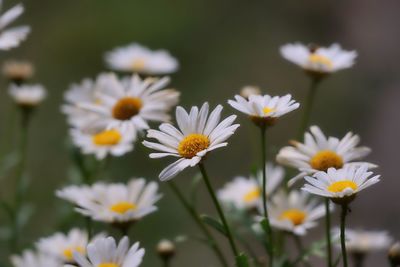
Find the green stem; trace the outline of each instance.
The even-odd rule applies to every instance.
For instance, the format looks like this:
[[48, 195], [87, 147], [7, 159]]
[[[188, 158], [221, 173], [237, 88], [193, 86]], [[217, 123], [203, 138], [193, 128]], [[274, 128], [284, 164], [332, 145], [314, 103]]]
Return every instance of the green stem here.
[[229, 266], [223, 254], [216, 241], [201, 219], [198, 214], [195, 210], [189, 203], [184, 196], [178, 187], [173, 181], [169, 181], [167, 184], [169, 185], [171, 189], [175, 194], [186, 210], [198, 226], [208, 240], [211, 247], [215, 254], [219, 260], [222, 266], [227, 267]]
[[266, 168], [266, 127], [265, 126], [261, 127], [260, 126], [261, 132], [261, 154], [262, 182], [262, 199], [263, 207], [264, 219], [265, 217], [267, 231], [266, 232], [268, 240], [269, 253], [269, 266], [273, 266], [274, 250], [274, 245], [273, 241], [272, 230], [270, 224], [267, 205], [266, 186], [267, 181]]
[[342, 255], [343, 259], [343, 267], [348, 267], [347, 253], [346, 246], [345, 231], [345, 227], [347, 211], [348, 207], [347, 204], [342, 204], [341, 219], [340, 230], [341, 248]]
[[[302, 255], [304, 251], [302, 242], [299, 236], [298, 236], [294, 234], [292, 234], [293, 238], [299, 253], [299, 257], [298, 258], [302, 259]], [[303, 261], [304, 266], [311, 267], [311, 266], [304, 258]], [[295, 265], [298, 263], [296, 262], [297, 263], [293, 265]]]
[[165, 258], [165, 259], [162, 260], [163, 264], [161, 265], [164, 267], [170, 267], [170, 259]]
[[238, 250], [235, 244], [231, 231], [224, 214], [222, 210], [221, 206], [218, 200], [211, 184], [203, 163], [200, 163], [199, 166], [201, 172], [205, 183], [217, 211], [224, 227], [232, 250], [235, 257], [236, 259], [239, 255]]
[[14, 252], [18, 250], [18, 246], [20, 231], [18, 218], [19, 220], [20, 210], [23, 203], [24, 189], [25, 183], [24, 179], [25, 171], [27, 156], [28, 138], [29, 126], [31, 115], [32, 110], [28, 108], [21, 108], [21, 125], [19, 150], [20, 150], [19, 154], [20, 160], [16, 173], [15, 204], [14, 209], [12, 239], [10, 243], [12, 251]]
[[325, 201], [325, 213], [326, 211], [325, 218], [325, 230], [327, 246], [326, 248], [327, 258], [327, 265], [328, 267], [332, 267], [333, 266], [332, 261], [332, 250], [331, 235], [330, 230], [331, 232], [331, 227], [330, 208], [330, 202], [329, 198], [326, 198]]
[[319, 85], [320, 79], [316, 78], [312, 78], [310, 86], [304, 106], [304, 109], [298, 134], [297, 137], [300, 140], [302, 137], [308, 126], [311, 114], [318, 85]]

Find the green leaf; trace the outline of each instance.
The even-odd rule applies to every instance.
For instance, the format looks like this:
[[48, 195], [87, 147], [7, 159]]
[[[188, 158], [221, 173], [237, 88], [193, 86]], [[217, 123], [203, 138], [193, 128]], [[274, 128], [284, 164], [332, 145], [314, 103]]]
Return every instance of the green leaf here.
[[223, 226], [219, 221], [207, 215], [204, 215], [204, 214], [200, 216], [203, 221], [204, 222], [222, 234], [226, 236], [227, 236], [227, 234], [224, 227]]
[[236, 258], [236, 266], [239, 267], [249, 267], [248, 260], [247, 256], [243, 253], [240, 253]]

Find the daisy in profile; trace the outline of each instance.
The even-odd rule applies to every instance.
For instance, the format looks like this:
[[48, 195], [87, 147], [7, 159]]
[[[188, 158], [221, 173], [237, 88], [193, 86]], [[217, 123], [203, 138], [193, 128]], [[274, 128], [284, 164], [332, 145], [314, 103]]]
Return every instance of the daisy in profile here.
[[11, 258], [11, 262], [13, 267], [63, 267], [63, 262], [59, 261], [58, 259], [42, 253], [31, 250], [24, 250], [21, 255], [12, 255]]
[[[24, 8], [22, 4], [18, 4], [2, 14], [0, 17], [0, 50], [8, 50], [12, 48], [17, 47], [21, 42], [21, 41], [25, 40], [30, 31], [30, 26], [23, 26], [15, 27], [8, 29], [5, 28], [13, 22], [24, 12]], [[1, 0], [0, 3], [0, 8], [1, 8], [3, 1]]]
[[115, 74], [108, 74], [101, 77], [98, 84], [102, 89], [96, 93], [98, 103], [82, 103], [78, 106], [100, 116], [94, 124], [98, 127], [103, 127], [109, 129], [118, 129], [122, 132], [130, 132], [135, 134], [149, 128], [148, 121], [162, 122], [171, 120], [168, 113], [172, 107], [178, 103], [180, 93], [172, 89], [161, 90], [171, 81], [168, 77], [159, 78], [147, 78], [142, 80], [138, 75], [134, 75], [130, 78], [119, 80]]
[[209, 114], [209, 107], [208, 103], [204, 103], [200, 109], [196, 106], [192, 107], [189, 114], [180, 106], [176, 108], [176, 119], [179, 129], [168, 123], [161, 124], [158, 130], [148, 130], [147, 137], [156, 139], [159, 143], [146, 141], [142, 143], [147, 147], [160, 152], [150, 154], [150, 158], [159, 158], [169, 156], [178, 158], [175, 162], [166, 167], [159, 175], [160, 181], [165, 181], [171, 179], [188, 167], [193, 167], [200, 163], [209, 152], [222, 147], [227, 146], [226, 140], [233, 134], [239, 126], [238, 124], [232, 124], [237, 116], [232, 115], [220, 122], [221, 114], [223, 107], [219, 105]]
[[177, 60], [168, 53], [170, 52], [163, 50], [157, 50], [153, 51], [136, 43], [134, 43], [127, 46], [117, 48], [105, 54], [105, 60], [108, 66], [113, 70], [120, 71], [143, 74], [150, 75], [155, 75], [168, 74], [177, 71], [179, 65]]
[[300, 104], [293, 100], [290, 94], [281, 97], [277, 96], [272, 97], [268, 95], [250, 95], [247, 99], [239, 95], [235, 95], [235, 100], [228, 100], [229, 105], [230, 105], [237, 110], [249, 116], [251, 120], [255, 123], [260, 126], [269, 126], [274, 124], [278, 118], [298, 108]]
[[17, 105], [27, 108], [33, 108], [39, 105], [45, 98], [47, 94], [45, 88], [41, 85], [24, 85], [18, 86], [14, 84], [12, 84], [9, 88], [9, 93], [10, 95]]
[[312, 75], [322, 75], [332, 73], [342, 69], [349, 68], [354, 65], [357, 55], [357, 51], [349, 51], [343, 50], [339, 44], [333, 44], [328, 47], [321, 47], [314, 45], [307, 46], [299, 43], [295, 43], [293, 44], [286, 44], [280, 48], [281, 55], [287, 60], [299, 66]]
[[[392, 245], [393, 239], [386, 231], [373, 231], [357, 229], [350, 229], [346, 228], [346, 248], [349, 253], [354, 254], [359, 254], [364, 255], [368, 254], [372, 252], [385, 251]], [[337, 228], [333, 230], [334, 236], [339, 236], [340, 230]]]
[[[308, 193], [293, 190], [288, 194], [282, 191], [280, 191], [274, 195], [269, 203], [268, 208], [271, 225], [276, 228], [282, 230], [293, 233], [297, 235], [305, 235], [309, 229], [317, 226], [317, 220], [325, 216], [325, 208], [323, 204], [319, 204], [315, 199], [311, 199]], [[261, 211], [261, 205], [260, 207], [260, 213]]]
[[[74, 263], [73, 253], [79, 253], [86, 256], [86, 247], [89, 241], [87, 232], [76, 228], [74, 228], [66, 234], [62, 233], [56, 233], [51, 236], [40, 239], [36, 245], [39, 251], [48, 256], [53, 257], [65, 263]], [[92, 238], [94, 240], [103, 235], [99, 235]]]
[[10, 81], [18, 85], [20, 85], [32, 77], [34, 73], [34, 66], [29, 62], [21, 61], [9, 60], [11, 61], [7, 61], [3, 64], [2, 71], [4, 76]]
[[71, 202], [75, 205], [78, 212], [93, 219], [93, 220], [116, 224], [126, 224], [137, 221], [149, 214], [154, 212], [158, 209], [154, 204], [162, 197], [158, 192], [158, 185], [155, 181], [146, 184], [146, 180], [142, 178], [134, 178], [129, 181], [128, 184], [116, 183], [107, 184], [103, 183], [96, 183], [90, 187], [86, 186], [80, 187], [73, 186], [64, 188], [56, 193], [58, 197], [65, 199]]
[[117, 156], [121, 156], [133, 150], [134, 135], [129, 132], [122, 133], [117, 129], [112, 129], [99, 131], [94, 133], [87, 133], [79, 129], [72, 129], [71, 134], [73, 142], [77, 147], [81, 148], [83, 154], [93, 154], [99, 160], [105, 159], [108, 155]]
[[374, 174], [368, 170], [368, 165], [362, 165], [357, 167], [353, 166], [348, 166], [341, 169], [330, 168], [325, 172], [321, 171], [314, 174], [313, 177], [307, 176], [305, 178], [307, 182], [302, 189], [312, 194], [318, 195], [329, 198], [334, 202], [338, 204], [346, 204], [352, 201], [359, 192], [380, 181], [380, 175], [371, 176]]
[[137, 267], [141, 264], [145, 251], [143, 248], [139, 248], [139, 244], [138, 242], [130, 246], [128, 237], [124, 236], [117, 245], [117, 243], [113, 237], [107, 237], [99, 238], [90, 243], [87, 247], [88, 255], [90, 257], [86, 257], [79, 253], [74, 253], [74, 258], [77, 263], [80, 267]]
[[358, 161], [366, 156], [371, 152], [370, 148], [363, 146], [357, 146], [360, 142], [360, 137], [351, 132], [347, 133], [341, 140], [335, 137], [326, 137], [323, 133], [320, 128], [316, 126], [310, 127], [310, 132], [306, 132], [304, 136], [304, 143], [292, 141], [292, 146], [283, 147], [279, 152], [277, 156], [277, 162], [283, 165], [298, 169], [301, 172], [291, 180], [290, 184], [294, 183], [299, 179], [307, 175], [311, 175], [319, 171], [325, 171], [331, 168], [339, 169], [348, 166], [358, 166], [366, 164], [371, 168], [376, 167], [376, 165], [362, 161]]
[[[225, 207], [229, 207], [231, 206], [236, 209], [245, 209], [249, 210], [257, 208], [261, 203], [262, 199], [261, 180], [262, 173], [258, 171], [257, 177], [251, 176], [249, 178], [240, 176], [233, 179], [233, 181], [227, 183], [223, 188], [218, 191], [218, 197]], [[267, 196], [271, 196], [272, 194], [282, 182], [284, 177], [284, 169], [281, 167], [272, 165], [271, 163], [266, 163], [266, 171], [268, 179], [266, 186], [266, 192]]]

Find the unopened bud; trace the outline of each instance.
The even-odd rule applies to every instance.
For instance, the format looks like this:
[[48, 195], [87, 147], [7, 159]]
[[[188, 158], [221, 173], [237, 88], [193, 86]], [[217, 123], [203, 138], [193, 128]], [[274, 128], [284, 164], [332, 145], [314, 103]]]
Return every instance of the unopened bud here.
[[388, 254], [389, 261], [391, 262], [392, 266], [400, 266], [400, 242], [396, 242], [395, 244], [390, 247]]
[[4, 76], [9, 80], [17, 84], [20, 84], [26, 81], [32, 77], [34, 73], [34, 68], [32, 64], [28, 62], [20, 61], [8, 61], [4, 63], [2, 70]]
[[245, 98], [249, 98], [250, 95], [260, 95], [261, 93], [261, 91], [259, 87], [253, 86], [246, 86], [242, 88], [240, 92], [240, 95]]
[[160, 257], [164, 260], [168, 260], [174, 256], [176, 252], [176, 249], [174, 244], [172, 241], [165, 239], [164, 239], [160, 241], [157, 246], [157, 252]]

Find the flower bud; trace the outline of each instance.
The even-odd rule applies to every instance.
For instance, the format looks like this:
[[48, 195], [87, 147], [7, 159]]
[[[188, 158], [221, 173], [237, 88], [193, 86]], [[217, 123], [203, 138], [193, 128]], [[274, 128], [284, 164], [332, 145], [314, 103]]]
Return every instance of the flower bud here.
[[32, 77], [34, 73], [34, 68], [32, 64], [28, 62], [20, 61], [8, 61], [4, 63], [2, 70], [4, 76], [9, 80], [19, 85], [26, 81]]
[[160, 257], [164, 260], [166, 261], [171, 259], [175, 254], [176, 250], [174, 243], [171, 241], [166, 239], [162, 239], [157, 245], [157, 252]]
[[241, 89], [240, 94], [241, 96], [248, 99], [250, 95], [257, 95], [261, 94], [261, 91], [259, 87], [253, 86], [246, 86]]
[[392, 266], [400, 266], [400, 242], [397, 242], [391, 246], [388, 253], [388, 257], [390, 262], [391, 262]]

